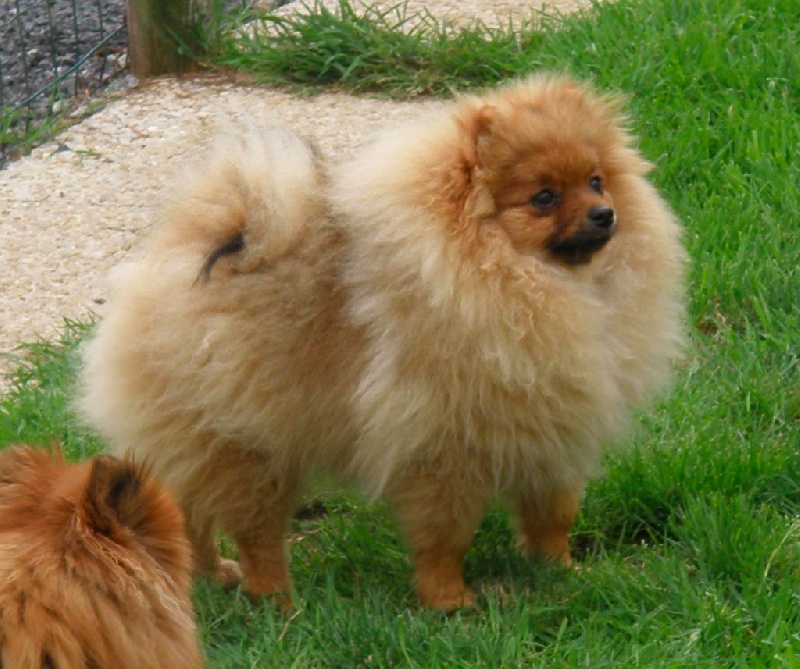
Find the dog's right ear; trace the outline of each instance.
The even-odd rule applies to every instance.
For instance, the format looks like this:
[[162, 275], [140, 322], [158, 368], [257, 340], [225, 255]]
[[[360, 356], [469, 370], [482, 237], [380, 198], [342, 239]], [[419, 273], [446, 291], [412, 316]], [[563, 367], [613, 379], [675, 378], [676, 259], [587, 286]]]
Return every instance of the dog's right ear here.
[[472, 171], [480, 161], [481, 147], [489, 141], [495, 121], [497, 110], [491, 105], [482, 105], [469, 111], [458, 119], [459, 124], [463, 132], [463, 136], [469, 138], [464, 147], [464, 158], [468, 168]]
[[474, 115], [474, 133], [478, 141], [490, 135], [497, 115], [497, 110], [494, 106], [486, 104], [479, 108]]
[[490, 189], [487, 185], [487, 177], [493, 164], [493, 154], [497, 152], [495, 135], [499, 110], [493, 105], [484, 104], [467, 109], [458, 120], [464, 139], [461, 143], [461, 171], [465, 182], [459, 206], [469, 214], [470, 218], [474, 216], [481, 217], [492, 214], [495, 209], [494, 199]]
[[93, 461], [85, 493], [85, 510], [90, 527], [96, 532], [113, 538], [122, 527], [130, 527], [138, 506], [142, 485], [142, 470], [132, 462], [108, 456], [100, 456]]

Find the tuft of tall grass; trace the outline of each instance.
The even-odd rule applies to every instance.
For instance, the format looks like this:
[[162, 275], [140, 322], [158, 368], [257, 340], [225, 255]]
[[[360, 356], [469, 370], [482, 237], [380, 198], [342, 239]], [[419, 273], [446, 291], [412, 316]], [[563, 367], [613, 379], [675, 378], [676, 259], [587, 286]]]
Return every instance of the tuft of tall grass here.
[[0, 353], [0, 357], [9, 362], [11, 369], [3, 379], [6, 390], [0, 394], [0, 448], [13, 443], [46, 444], [59, 441], [63, 444], [65, 453], [71, 458], [81, 458], [93, 455], [101, 449], [101, 444], [72, 416], [71, 403], [75, 393], [75, 381], [78, 363], [77, 348], [90, 329], [89, 324], [64, 318], [62, 334], [59, 340], [54, 342], [43, 340], [22, 344], [12, 351]]
[[501, 27], [491, 27], [476, 21], [463, 28], [457, 28], [438, 20], [428, 12], [410, 13], [402, 2], [387, 9], [341, 0], [333, 11], [319, 0], [306, 4], [310, 9], [287, 16], [245, 6], [239, 12], [219, 11], [207, 35], [204, 50], [212, 65], [251, 73], [260, 81], [273, 84], [287, 84], [312, 90], [334, 86], [350, 92], [373, 92], [402, 98], [446, 94], [468, 82], [474, 85], [487, 85], [514, 75], [524, 68], [528, 51], [544, 40], [544, 34], [531, 29], [534, 19], [524, 19], [520, 25], [511, 24]]

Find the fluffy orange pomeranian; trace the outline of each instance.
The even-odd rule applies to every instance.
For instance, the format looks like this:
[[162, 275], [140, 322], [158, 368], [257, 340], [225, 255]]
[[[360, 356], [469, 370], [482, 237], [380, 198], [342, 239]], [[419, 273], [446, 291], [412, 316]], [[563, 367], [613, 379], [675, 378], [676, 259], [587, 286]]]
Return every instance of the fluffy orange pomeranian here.
[[57, 448], [53, 453], [16, 446], [0, 451], [0, 667], [16, 668], [89, 669], [94, 668], [143, 669], [198, 669], [202, 666], [189, 594], [191, 583], [191, 556], [181, 511], [168, 492], [137, 465], [105, 456], [79, 464], [67, 465]]
[[[181, 182], [144, 259], [118, 270], [108, 311], [85, 351], [83, 414], [122, 452], [145, 458], [183, 503], [199, 569], [231, 584], [240, 578], [252, 594], [276, 594], [290, 605], [284, 535], [307, 480], [320, 470], [334, 473], [389, 501], [411, 551], [417, 595], [427, 605], [449, 610], [473, 602], [463, 578], [463, 559], [487, 505], [499, 497], [511, 504], [525, 548], [552, 561], [570, 564], [568, 538], [587, 479], [596, 469], [602, 444], [621, 438], [633, 411], [663, 386], [682, 339], [684, 260], [679, 225], [645, 175], [649, 169], [622, 128], [618, 101], [565, 78], [540, 75], [479, 96], [463, 96], [411, 125], [394, 130], [329, 171], [312, 147], [288, 130], [247, 131], [220, 141], [207, 159]], [[239, 563], [219, 559], [214, 536], [216, 526], [230, 534], [238, 546]]]

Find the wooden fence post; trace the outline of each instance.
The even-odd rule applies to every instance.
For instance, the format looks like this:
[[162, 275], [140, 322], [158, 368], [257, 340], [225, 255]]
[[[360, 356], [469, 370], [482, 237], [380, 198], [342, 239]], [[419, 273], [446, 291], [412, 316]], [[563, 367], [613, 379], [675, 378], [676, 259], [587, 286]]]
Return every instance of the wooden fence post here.
[[196, 53], [200, 48], [193, 34], [193, 29], [209, 6], [208, 0], [127, 0], [128, 40], [129, 45], [128, 54], [129, 68], [132, 74], [141, 80], [153, 76], [164, 74], [178, 74], [199, 69], [193, 57], [181, 52], [180, 41]]

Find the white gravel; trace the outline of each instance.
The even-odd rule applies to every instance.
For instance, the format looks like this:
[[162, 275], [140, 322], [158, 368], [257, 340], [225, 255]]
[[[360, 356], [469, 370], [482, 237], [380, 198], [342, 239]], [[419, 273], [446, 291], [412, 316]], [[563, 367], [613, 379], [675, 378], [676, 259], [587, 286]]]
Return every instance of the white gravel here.
[[[153, 206], [157, 206], [163, 187], [183, 156], [228, 122], [282, 120], [318, 143], [325, 153], [334, 158], [345, 155], [380, 126], [414, 116], [430, 101], [401, 102], [334, 94], [302, 98], [269, 89], [246, 87], [208, 77], [191, 80], [160, 80], [126, 94], [86, 120], [62, 132], [58, 138], [0, 172], [0, 354], [13, 351], [17, 343], [57, 337], [64, 318], [84, 319], [102, 311], [108, 270], [135, 251], [145, 236]], [[475, 17], [491, 23], [542, 3], [481, 0], [408, 0], [409, 12], [422, 7], [436, 16], [458, 21]], [[589, 2], [582, 0], [557, 0], [546, 4], [564, 11]], [[0, 374], [12, 363], [0, 359]], [[372, 4], [386, 6], [397, 4], [393, 1]]]

